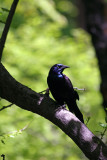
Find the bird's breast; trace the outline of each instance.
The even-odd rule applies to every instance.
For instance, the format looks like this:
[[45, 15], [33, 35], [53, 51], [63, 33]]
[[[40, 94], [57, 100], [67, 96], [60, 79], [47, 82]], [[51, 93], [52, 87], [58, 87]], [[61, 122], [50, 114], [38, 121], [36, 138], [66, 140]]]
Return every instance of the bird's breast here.
[[54, 75], [56, 76], [48, 76], [47, 82], [48, 82], [49, 87], [52, 93], [53, 92], [62, 92], [64, 89], [64, 80], [63, 75], [56, 75], [58, 76]]

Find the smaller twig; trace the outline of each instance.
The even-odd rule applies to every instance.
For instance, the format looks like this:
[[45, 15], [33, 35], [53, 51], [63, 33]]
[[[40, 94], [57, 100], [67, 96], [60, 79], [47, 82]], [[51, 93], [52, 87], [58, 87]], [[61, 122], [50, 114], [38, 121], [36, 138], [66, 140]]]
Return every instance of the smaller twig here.
[[77, 90], [86, 91], [86, 89], [84, 88], [81, 89], [76, 87], [72, 87]]
[[27, 129], [34, 119], [34, 116], [33, 118], [26, 126], [19, 130], [20, 131], [22, 132], [23, 131], [26, 129]]
[[5, 25], [1, 36], [0, 45], [0, 62], [2, 57], [4, 47], [5, 45], [6, 40], [9, 29], [14, 15], [17, 5], [19, 0], [13, 0], [13, 3], [12, 3], [10, 11], [6, 9], [4, 8], [1, 9], [4, 10], [8, 12], [9, 11], [9, 13], [7, 17]]
[[0, 110], [1, 111], [7, 108], [12, 106], [14, 104], [11, 104], [7, 106], [3, 106]]
[[103, 132], [101, 134], [101, 140], [102, 140], [104, 136], [106, 131], [107, 131], [107, 128], [105, 128]]
[[6, 24], [5, 23], [7, 22], [5, 22], [1, 20], [0, 19], [0, 23]]
[[34, 119], [34, 116], [33, 119], [25, 126], [21, 129], [10, 132], [5, 135], [7, 135], [12, 134], [17, 135], [17, 134], [22, 132], [23, 131], [27, 129]]
[[86, 124], [85, 123], [86, 127], [89, 122], [91, 117], [87, 117]]

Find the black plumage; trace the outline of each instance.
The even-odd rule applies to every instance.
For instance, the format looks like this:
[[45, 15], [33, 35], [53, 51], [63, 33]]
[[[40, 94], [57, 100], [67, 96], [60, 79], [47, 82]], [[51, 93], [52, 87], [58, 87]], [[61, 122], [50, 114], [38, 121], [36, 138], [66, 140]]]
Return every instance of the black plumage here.
[[70, 80], [67, 76], [62, 73], [65, 68], [69, 68], [69, 67], [62, 64], [56, 64], [50, 69], [49, 74], [47, 78], [47, 82], [50, 90], [53, 96], [59, 105], [63, 105], [64, 103], [64, 101], [67, 105], [70, 111], [74, 113], [80, 121], [84, 123], [83, 116], [78, 107], [76, 102], [77, 98], [79, 101], [79, 97], [78, 94], [73, 88], [73, 86]]

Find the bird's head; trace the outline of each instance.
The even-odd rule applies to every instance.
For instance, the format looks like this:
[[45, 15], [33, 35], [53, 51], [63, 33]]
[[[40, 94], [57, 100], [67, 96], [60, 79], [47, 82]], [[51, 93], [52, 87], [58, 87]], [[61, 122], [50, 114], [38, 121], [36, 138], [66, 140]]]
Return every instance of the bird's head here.
[[56, 64], [52, 66], [50, 70], [50, 73], [61, 74], [65, 68], [69, 68], [70, 67], [62, 64]]

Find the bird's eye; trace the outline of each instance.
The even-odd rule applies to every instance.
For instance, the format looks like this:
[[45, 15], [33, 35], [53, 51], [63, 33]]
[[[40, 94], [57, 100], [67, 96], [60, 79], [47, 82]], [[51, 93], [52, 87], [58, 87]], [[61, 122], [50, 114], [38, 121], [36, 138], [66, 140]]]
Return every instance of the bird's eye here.
[[60, 68], [62, 66], [57, 66], [57, 68]]

